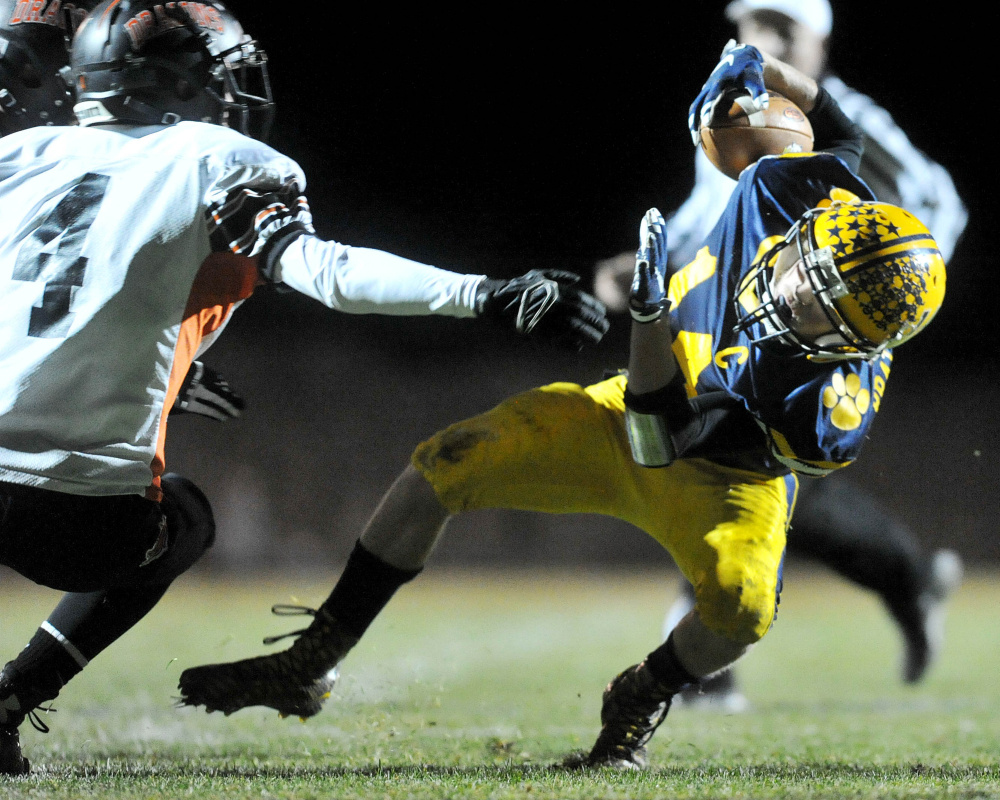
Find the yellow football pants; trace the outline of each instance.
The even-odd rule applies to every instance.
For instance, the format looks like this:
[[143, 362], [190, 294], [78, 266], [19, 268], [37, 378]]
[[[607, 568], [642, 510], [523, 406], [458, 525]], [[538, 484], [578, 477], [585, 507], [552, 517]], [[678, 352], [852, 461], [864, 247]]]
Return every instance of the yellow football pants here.
[[682, 572], [694, 586], [698, 613], [705, 626], [739, 644], [751, 644], [761, 638], [772, 624], [777, 604], [786, 532], [797, 486], [794, 477], [781, 478], [725, 467], [703, 459], [679, 459], [667, 468], [648, 469], [633, 462], [624, 425], [624, 376], [618, 376], [586, 388], [571, 383], [556, 383], [513, 396], [486, 413], [452, 425], [418, 446], [411, 459], [450, 514], [493, 507], [556, 513], [598, 513], [622, 519], [648, 532], [668, 550]]

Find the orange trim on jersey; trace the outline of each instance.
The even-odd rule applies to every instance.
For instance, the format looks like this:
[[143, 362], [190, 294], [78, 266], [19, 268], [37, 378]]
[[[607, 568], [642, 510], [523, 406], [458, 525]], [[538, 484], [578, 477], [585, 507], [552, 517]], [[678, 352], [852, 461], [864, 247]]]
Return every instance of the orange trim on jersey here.
[[102, 15], [102, 22], [115, 7], [120, 4], [121, 0], [114, 0], [114, 2], [110, 3], [105, 10]]
[[160, 478], [165, 468], [164, 447], [168, 414], [176, 399], [183, 381], [196, 355], [204, 337], [217, 330], [226, 322], [236, 303], [249, 297], [257, 286], [263, 283], [257, 268], [257, 259], [225, 252], [211, 253], [203, 262], [194, 280], [181, 324], [159, 428], [157, 451], [151, 464], [153, 482], [146, 492], [146, 497], [158, 502], [162, 497]]

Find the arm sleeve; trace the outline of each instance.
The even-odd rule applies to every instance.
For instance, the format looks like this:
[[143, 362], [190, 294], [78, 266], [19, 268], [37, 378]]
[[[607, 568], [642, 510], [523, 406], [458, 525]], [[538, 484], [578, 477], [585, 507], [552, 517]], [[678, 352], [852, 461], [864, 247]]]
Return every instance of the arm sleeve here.
[[472, 317], [476, 315], [475, 304], [476, 292], [484, 276], [450, 272], [374, 249], [353, 247], [332, 241], [325, 241], [304, 232], [286, 244], [276, 259], [275, 268], [269, 278], [316, 299], [333, 309], [350, 313], [418, 316], [431, 314], [455, 317]]
[[355, 248], [332, 241], [324, 241], [315, 235], [308, 203], [295, 180], [291, 180], [278, 187], [267, 187], [238, 185], [210, 208], [208, 217], [211, 247], [215, 252], [229, 252], [255, 258], [260, 275], [269, 282], [283, 284], [340, 311], [361, 314], [371, 313], [406, 316], [438, 315], [456, 317], [476, 317], [476, 292], [485, 276], [454, 273], [373, 249]]
[[947, 170], [917, 149], [887, 111], [878, 105], [869, 97], [849, 87], [835, 76], [826, 76], [822, 85], [837, 101], [844, 113], [861, 128], [864, 138], [864, 151], [859, 174], [880, 200], [902, 206], [917, 216], [933, 234], [945, 260], [949, 261], [967, 222], [968, 213]]
[[807, 116], [813, 128], [815, 150], [829, 152], [837, 156], [846, 163], [853, 173], [858, 174], [864, 149], [864, 136], [862, 130], [845, 114], [831, 94], [821, 85], [814, 108]]

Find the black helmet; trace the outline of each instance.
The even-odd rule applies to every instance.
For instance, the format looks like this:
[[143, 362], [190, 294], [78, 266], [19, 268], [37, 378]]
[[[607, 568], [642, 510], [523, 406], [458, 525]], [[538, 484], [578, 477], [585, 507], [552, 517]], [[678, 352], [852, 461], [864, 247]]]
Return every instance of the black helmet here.
[[82, 125], [120, 121], [141, 124], [170, 124], [184, 119], [227, 125], [255, 138], [266, 139], [274, 112], [265, 54], [221, 2], [156, 2], [152, 0], [105, 0], [95, 9], [74, 39], [71, 58], [72, 73], [77, 92], [76, 114]]
[[63, 3], [58, 0], [29, 1], [23, 0], [0, 0], [0, 136], [39, 125], [64, 125], [73, 123], [73, 97], [66, 73], [69, 61], [68, 46], [75, 30], [94, 2]]

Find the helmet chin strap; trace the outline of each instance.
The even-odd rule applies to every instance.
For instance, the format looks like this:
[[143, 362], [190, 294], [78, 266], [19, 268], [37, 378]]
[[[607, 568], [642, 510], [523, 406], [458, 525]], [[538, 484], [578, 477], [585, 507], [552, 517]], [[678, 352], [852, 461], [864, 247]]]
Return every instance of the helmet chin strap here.
[[181, 121], [181, 116], [173, 112], [165, 112], [139, 100], [133, 96], [129, 96], [125, 98], [123, 105], [130, 110], [130, 117], [132, 117], [131, 110], [135, 110], [135, 117], [143, 117], [141, 121], [147, 124], [153, 124], [172, 125]]
[[174, 112], [165, 112], [139, 100], [132, 96], [127, 96], [124, 101], [123, 105], [128, 111], [127, 116], [123, 117], [114, 114], [99, 101], [84, 101], [74, 106], [74, 111], [81, 126], [117, 123], [128, 123], [144, 125], [172, 125], [180, 122], [182, 118]]

